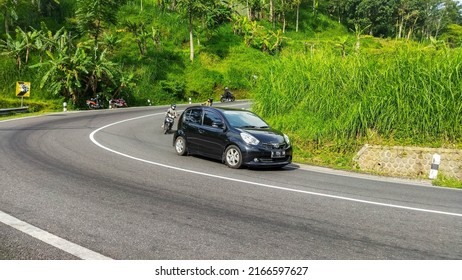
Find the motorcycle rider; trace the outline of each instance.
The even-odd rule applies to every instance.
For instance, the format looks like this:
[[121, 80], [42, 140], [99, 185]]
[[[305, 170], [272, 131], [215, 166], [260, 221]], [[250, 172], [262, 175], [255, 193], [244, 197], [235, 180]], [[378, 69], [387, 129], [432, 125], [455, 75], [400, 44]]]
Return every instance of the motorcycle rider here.
[[232, 97], [232, 94], [228, 87], [225, 87], [223, 95], [225, 99], [226, 98], [227, 99]]
[[208, 98], [206, 102], [202, 103], [203, 106], [212, 106], [213, 104], [213, 99], [212, 98]]
[[174, 119], [177, 117], [176, 106], [176, 104], [171, 104], [170, 108], [169, 108], [165, 114], [165, 116], [163, 124], [162, 124], [161, 128], [164, 128], [165, 120], [168, 117], [170, 117]]

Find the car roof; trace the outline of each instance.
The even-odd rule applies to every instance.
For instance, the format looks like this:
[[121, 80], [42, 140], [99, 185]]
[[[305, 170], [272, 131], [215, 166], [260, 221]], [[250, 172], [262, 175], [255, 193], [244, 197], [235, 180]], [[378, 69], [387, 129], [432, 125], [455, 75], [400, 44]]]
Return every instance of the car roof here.
[[223, 112], [228, 111], [235, 111], [250, 112], [249, 110], [238, 108], [220, 107], [211, 106], [207, 106], [195, 105], [196, 106], [191, 106], [185, 109], [186, 110], [196, 108], [210, 109], [219, 111]]

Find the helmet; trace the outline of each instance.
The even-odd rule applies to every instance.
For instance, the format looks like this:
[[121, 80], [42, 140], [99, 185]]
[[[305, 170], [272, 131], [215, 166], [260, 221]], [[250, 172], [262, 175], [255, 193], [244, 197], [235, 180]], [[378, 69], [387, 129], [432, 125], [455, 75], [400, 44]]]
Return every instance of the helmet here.
[[228, 87], [225, 87], [225, 90], [228, 90]]
[[171, 108], [174, 109], [176, 109], [176, 104], [171, 104]]

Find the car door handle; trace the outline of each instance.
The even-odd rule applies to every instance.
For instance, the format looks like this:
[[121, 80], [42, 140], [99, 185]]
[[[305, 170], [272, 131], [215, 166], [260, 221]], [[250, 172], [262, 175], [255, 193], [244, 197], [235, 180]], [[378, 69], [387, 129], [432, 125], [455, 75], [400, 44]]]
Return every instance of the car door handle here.
[[201, 135], [202, 134], [205, 132], [203, 129], [198, 129], [198, 131]]

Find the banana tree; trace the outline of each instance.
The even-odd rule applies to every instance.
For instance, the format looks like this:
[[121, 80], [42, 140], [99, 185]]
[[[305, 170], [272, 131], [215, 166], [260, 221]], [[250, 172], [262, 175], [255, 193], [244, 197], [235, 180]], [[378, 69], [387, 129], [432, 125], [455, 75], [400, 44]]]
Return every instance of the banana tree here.
[[21, 39], [23, 43], [25, 51], [25, 58], [24, 62], [27, 64], [28, 63], [31, 49], [35, 49], [36, 47], [36, 42], [42, 35], [42, 31], [38, 30], [36, 30], [32, 28], [32, 31], [25, 31], [19, 27], [16, 28], [17, 38]]
[[23, 41], [21, 40], [17, 40], [13, 38], [8, 34], [6, 34], [6, 39], [4, 40], [0, 40], [0, 55], [8, 56], [14, 58], [16, 62], [18, 69], [21, 69], [22, 64], [22, 60], [21, 57], [24, 50], [25, 45]]
[[66, 100], [71, 99], [75, 104], [79, 103], [79, 100], [82, 95], [82, 82], [84, 82], [84, 77], [90, 72], [89, 67], [91, 64], [91, 56], [88, 56], [83, 49], [77, 48], [72, 55], [68, 55], [66, 51], [60, 52], [54, 54], [48, 50], [46, 53], [49, 59], [44, 62], [31, 66], [32, 68], [39, 67], [44, 68], [45, 72], [40, 83], [40, 88], [46, 88], [51, 91], [51, 94], [63, 96]]
[[77, 47], [69, 56], [67, 49], [55, 54], [47, 50], [48, 59], [44, 62], [31, 66], [34, 67], [42, 67], [45, 71], [40, 83], [40, 88], [48, 88], [53, 94], [62, 96], [67, 100], [72, 100], [74, 104], [79, 106], [83, 105], [86, 98], [93, 96], [107, 89], [112, 89], [118, 87], [118, 82], [113, 78], [120, 73], [118, 65], [107, 59], [106, 50], [96, 54], [96, 57], [85, 48]]

